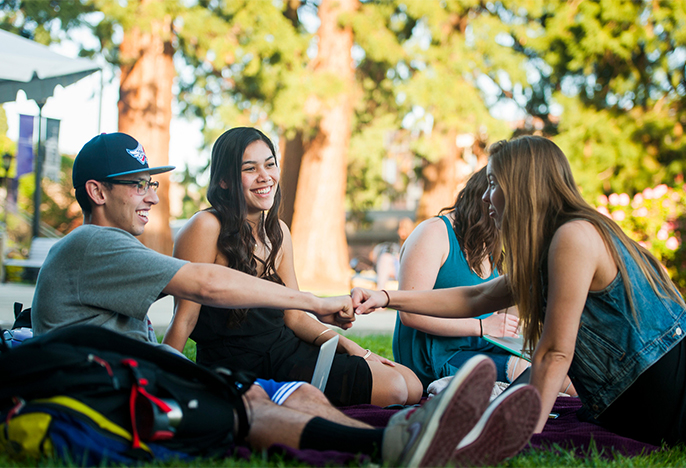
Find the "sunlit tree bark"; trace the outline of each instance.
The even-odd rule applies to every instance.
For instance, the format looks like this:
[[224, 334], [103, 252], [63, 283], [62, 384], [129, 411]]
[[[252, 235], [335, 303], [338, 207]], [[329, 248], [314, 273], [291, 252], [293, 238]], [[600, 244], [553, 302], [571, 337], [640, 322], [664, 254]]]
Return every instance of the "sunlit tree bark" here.
[[358, 0], [324, 0], [319, 7], [320, 27], [317, 33], [319, 50], [317, 58], [313, 63], [313, 71], [324, 79], [337, 79], [342, 87], [341, 91], [326, 100], [319, 98], [319, 124], [316, 136], [306, 144], [301, 162], [293, 214], [292, 228], [296, 273], [303, 289], [334, 290], [346, 289], [349, 284], [349, 270], [345, 229], [345, 209], [346, 165], [352, 125], [352, 96], [354, 81], [354, 72], [351, 55], [353, 40], [352, 27], [340, 25], [341, 14], [355, 11], [358, 6]]
[[[172, 85], [176, 73], [173, 62], [172, 29], [172, 17], [155, 18], [145, 27], [137, 25], [125, 31], [123, 40], [120, 47], [121, 65], [119, 112], [119, 131], [132, 135], [144, 146], [151, 167], [168, 165], [171, 115]], [[158, 191], [159, 203], [151, 211], [149, 221], [144, 234], [140, 238], [145, 245], [163, 254], [171, 254], [173, 245], [169, 221], [170, 214], [169, 203], [169, 173], [153, 176], [161, 183]], [[161, 0], [142, 0], [141, 8]]]

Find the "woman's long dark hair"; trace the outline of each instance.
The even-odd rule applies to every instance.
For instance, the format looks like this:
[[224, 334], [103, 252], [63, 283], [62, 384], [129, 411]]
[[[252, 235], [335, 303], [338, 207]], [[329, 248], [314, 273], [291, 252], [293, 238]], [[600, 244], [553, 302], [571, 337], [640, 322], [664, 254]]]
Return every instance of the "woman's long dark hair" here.
[[[269, 253], [265, 261], [254, 256], [255, 241], [251, 226], [247, 219], [247, 204], [243, 191], [241, 176], [243, 155], [247, 147], [255, 141], [263, 141], [275, 157], [275, 149], [270, 139], [259, 130], [248, 127], [236, 127], [225, 132], [215, 141], [212, 151], [210, 179], [207, 196], [212, 207], [210, 211], [219, 219], [221, 227], [217, 245], [219, 250], [226, 258], [231, 268], [257, 277], [257, 261], [264, 265], [264, 271], [260, 277], [282, 284], [283, 282], [277, 273], [275, 264], [282, 245], [283, 235], [278, 216], [281, 198], [281, 189], [277, 186], [273, 205], [266, 215], [262, 213], [257, 231], [260, 240], [267, 248]], [[231, 310], [229, 325], [235, 326], [241, 323], [247, 314], [247, 310]]]
[[502, 263], [502, 247], [500, 233], [488, 212], [488, 205], [482, 201], [482, 197], [487, 187], [486, 167], [484, 167], [469, 178], [464, 188], [458, 195], [454, 205], [441, 210], [440, 214], [450, 211], [454, 211], [453, 229], [470, 268], [480, 276], [484, 276], [482, 269], [483, 261], [488, 257], [492, 271], [501, 271]]

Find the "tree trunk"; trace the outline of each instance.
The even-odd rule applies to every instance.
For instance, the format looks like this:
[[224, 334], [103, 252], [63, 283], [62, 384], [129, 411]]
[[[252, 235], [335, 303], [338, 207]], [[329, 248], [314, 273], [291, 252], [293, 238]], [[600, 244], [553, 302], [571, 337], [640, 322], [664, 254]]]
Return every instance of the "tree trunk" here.
[[422, 177], [424, 184], [423, 193], [417, 209], [417, 223], [434, 216], [443, 208], [451, 206], [455, 203], [456, 197], [459, 192], [464, 186], [468, 178], [473, 172], [472, 168], [463, 158], [464, 150], [456, 146], [455, 142], [456, 132], [449, 132], [439, 138], [444, 149], [444, 156], [436, 162], [429, 162], [422, 168]]
[[[143, 145], [151, 167], [167, 165], [169, 160], [169, 149], [172, 91], [172, 84], [176, 73], [173, 62], [172, 29], [171, 16], [160, 20], [152, 20], [149, 27], [143, 28], [136, 26], [126, 31], [120, 47], [121, 61], [121, 69], [119, 111], [119, 131], [129, 134], [135, 138]], [[154, 176], [160, 183], [158, 194], [160, 201], [151, 211], [149, 222], [140, 240], [147, 246], [159, 252], [171, 255], [173, 244], [169, 222], [170, 213], [169, 200], [169, 173]], [[161, 0], [141, 0], [141, 9], [146, 5]]]
[[282, 156], [280, 185], [282, 194], [282, 201], [279, 216], [286, 224], [290, 229], [292, 226], [292, 222], [299, 176], [304, 149], [302, 136], [302, 132], [297, 132], [293, 138], [287, 139], [285, 135], [281, 135], [280, 142], [280, 151]]
[[329, 77], [333, 75], [342, 81], [344, 90], [321, 104], [319, 130], [314, 139], [305, 145], [296, 193], [292, 225], [295, 267], [301, 287], [305, 289], [321, 291], [343, 291], [348, 289], [350, 282], [350, 273], [345, 232], [345, 199], [347, 156], [352, 126], [352, 97], [354, 81], [354, 72], [351, 55], [353, 40], [352, 28], [339, 26], [339, 15], [354, 11], [358, 6], [358, 0], [323, 0], [319, 7], [320, 26], [318, 31], [319, 45], [318, 56], [314, 64], [314, 71]]

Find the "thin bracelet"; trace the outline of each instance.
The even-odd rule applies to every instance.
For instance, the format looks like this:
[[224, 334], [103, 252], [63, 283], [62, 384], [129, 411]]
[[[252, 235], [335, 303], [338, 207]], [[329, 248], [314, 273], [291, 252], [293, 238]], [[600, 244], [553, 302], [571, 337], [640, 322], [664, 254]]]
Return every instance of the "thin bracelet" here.
[[569, 389], [572, 384], [571, 379], [570, 382], [563, 392], [561, 392], [567, 394], [567, 390]]
[[318, 339], [320, 337], [326, 333], [332, 331], [331, 329], [327, 328], [320, 333], [313, 339], [312, 344], [314, 345]]
[[366, 360], [370, 357], [372, 353], [371, 350], [367, 349], [366, 348], [366, 353], [363, 357], [364, 360]]
[[391, 301], [390, 298], [389, 293], [384, 289], [380, 290], [386, 295], [387, 299], [387, 304], [383, 307], [385, 308], [389, 307]]
[[482, 319], [477, 319], [479, 320], [480, 328], [480, 336], [482, 339], [484, 335], [483, 334], [483, 324]]

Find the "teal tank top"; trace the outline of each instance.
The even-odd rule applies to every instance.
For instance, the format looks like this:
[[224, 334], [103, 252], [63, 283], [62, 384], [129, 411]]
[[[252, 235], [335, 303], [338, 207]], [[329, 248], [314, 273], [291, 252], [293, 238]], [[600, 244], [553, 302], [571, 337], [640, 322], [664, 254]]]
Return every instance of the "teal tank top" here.
[[[425, 388], [434, 380], [450, 375], [454, 372], [454, 368], [446, 363], [459, 351], [478, 349], [485, 341], [478, 337], [447, 337], [428, 334], [403, 325], [398, 313], [393, 338], [393, 352], [395, 361], [400, 363], [412, 369], [421, 380]], [[433, 289], [441, 289], [459, 286], [477, 285], [496, 277], [497, 273], [493, 272], [490, 277], [483, 279], [471, 270], [465, 258], [454, 231], [450, 219], [446, 216], [440, 216], [446, 225], [449, 242], [449, 255], [438, 273]], [[487, 314], [478, 318], [485, 318], [491, 314]]]

